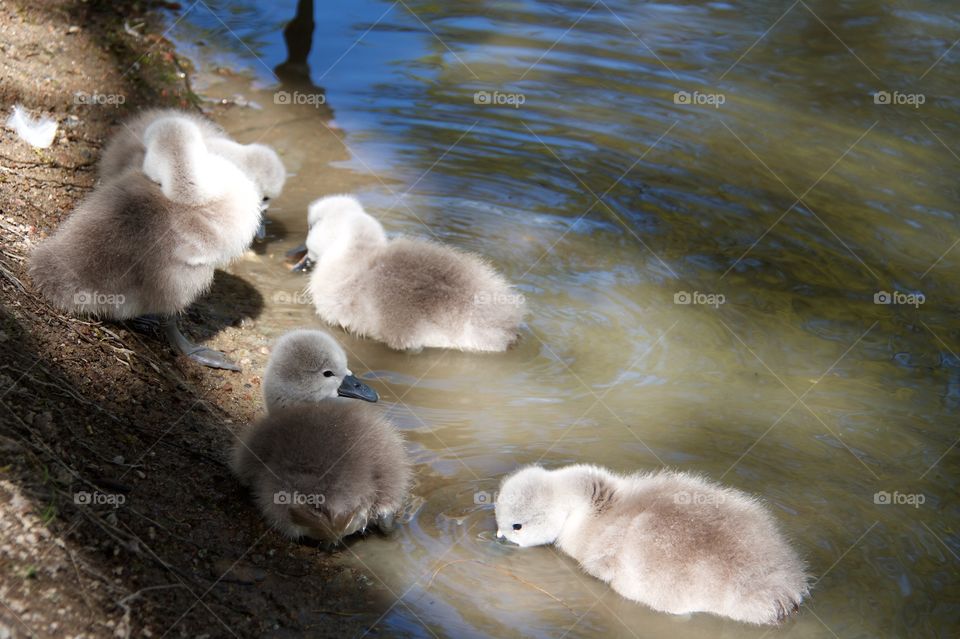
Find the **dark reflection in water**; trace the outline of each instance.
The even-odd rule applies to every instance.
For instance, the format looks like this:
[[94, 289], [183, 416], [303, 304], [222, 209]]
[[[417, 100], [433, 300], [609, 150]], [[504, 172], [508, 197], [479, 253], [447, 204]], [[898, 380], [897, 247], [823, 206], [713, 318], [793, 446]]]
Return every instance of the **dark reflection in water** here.
[[296, 13], [283, 30], [283, 36], [287, 49], [287, 57], [285, 61], [275, 67], [274, 72], [285, 84], [310, 85], [310, 74], [309, 57], [312, 45], [315, 24], [313, 0], [299, 0], [297, 4]]

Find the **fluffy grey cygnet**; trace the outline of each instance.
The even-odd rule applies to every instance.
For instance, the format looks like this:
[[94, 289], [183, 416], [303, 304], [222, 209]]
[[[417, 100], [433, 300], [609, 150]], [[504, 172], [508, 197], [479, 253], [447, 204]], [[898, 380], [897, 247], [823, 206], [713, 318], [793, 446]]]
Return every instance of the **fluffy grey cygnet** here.
[[[286, 179], [286, 170], [280, 158], [271, 147], [261, 144], [241, 144], [231, 139], [221, 127], [198, 113], [174, 109], [148, 109], [122, 123], [108, 141], [99, 161], [98, 172], [101, 179], [107, 180], [121, 173], [130, 166], [141, 166], [146, 152], [144, 135], [148, 127], [157, 120], [169, 118], [182, 118], [197, 126], [209, 151], [230, 161], [242, 170], [253, 182], [258, 189], [262, 208], [266, 209], [270, 201], [280, 195]], [[262, 239], [265, 229], [261, 225], [256, 236]]]
[[756, 498], [693, 475], [668, 471], [623, 476], [595, 466], [573, 465], [550, 471], [538, 466], [525, 467], [504, 479], [496, 500], [497, 535], [523, 547], [553, 544], [578, 561], [587, 573], [610, 584], [617, 593], [659, 611], [677, 614], [706, 612], [753, 624], [777, 624], [796, 611], [808, 591], [808, 576], [803, 563], [779, 531], [772, 516]]
[[70, 313], [122, 320], [145, 315], [160, 315], [172, 345], [179, 351], [208, 366], [240, 370], [221, 353], [190, 343], [177, 329], [175, 317], [210, 287], [216, 269], [245, 253], [261, 221], [257, 187], [234, 164], [206, 150], [200, 128], [185, 118], [167, 118], [154, 121], [143, 134], [147, 147], [142, 166], [130, 167], [96, 187], [48, 239], [37, 246], [30, 256], [29, 273], [35, 285], [50, 303]]
[[411, 479], [410, 463], [399, 432], [373, 403], [378, 395], [350, 373], [343, 350], [332, 337], [318, 330], [300, 330], [285, 334], [273, 348], [264, 377], [264, 397], [268, 413], [245, 432], [233, 452], [232, 469], [242, 483], [249, 486], [262, 513], [271, 524], [289, 538], [307, 537], [333, 546], [347, 536], [374, 526], [389, 532], [408, 492]]
[[435, 242], [404, 238], [388, 240], [381, 224], [363, 210], [362, 205], [349, 195], [321, 198], [310, 205], [308, 219], [310, 229], [306, 244], [309, 258], [315, 263], [309, 288], [318, 313], [326, 322], [340, 326], [359, 335], [374, 338], [397, 350], [418, 350], [428, 346], [468, 351], [504, 351], [518, 339], [520, 323], [524, 314], [524, 297], [513, 290], [506, 280], [479, 257]]
[[107, 141], [98, 163], [98, 175], [104, 181], [112, 179], [132, 166], [141, 167], [146, 153], [145, 134], [148, 127], [157, 120], [171, 118], [182, 118], [197, 127], [205, 142], [210, 139], [228, 137], [225, 131], [211, 120], [195, 112], [165, 108], [152, 108], [143, 111], [121, 123]]
[[282, 191], [286, 178], [286, 170], [277, 153], [270, 147], [261, 143], [242, 144], [225, 137], [215, 137], [207, 140], [207, 145], [210, 151], [227, 159], [243, 170], [257, 185], [264, 200], [268, 201], [279, 196]]

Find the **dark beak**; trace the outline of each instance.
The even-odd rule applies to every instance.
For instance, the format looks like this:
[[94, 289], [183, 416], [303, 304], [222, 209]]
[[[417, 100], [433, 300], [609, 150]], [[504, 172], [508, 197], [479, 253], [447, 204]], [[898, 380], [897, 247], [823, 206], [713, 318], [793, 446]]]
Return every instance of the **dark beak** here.
[[266, 218], [265, 214], [269, 206], [269, 198], [265, 198], [260, 202], [261, 221], [255, 236], [256, 240], [263, 241], [266, 236]]
[[338, 390], [338, 396], [359, 399], [370, 402], [377, 402], [379, 397], [376, 391], [362, 382], [353, 375], [347, 375], [343, 380]]
[[305, 244], [301, 245], [286, 252], [287, 263], [290, 265], [290, 269], [295, 272], [307, 272], [313, 267], [313, 261], [309, 258], [307, 248]]

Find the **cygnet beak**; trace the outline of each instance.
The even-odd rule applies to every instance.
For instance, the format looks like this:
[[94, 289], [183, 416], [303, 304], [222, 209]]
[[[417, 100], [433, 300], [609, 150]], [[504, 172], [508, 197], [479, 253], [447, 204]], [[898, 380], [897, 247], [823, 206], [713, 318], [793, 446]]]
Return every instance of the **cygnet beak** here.
[[286, 252], [286, 256], [288, 264], [292, 264], [289, 268], [294, 272], [307, 272], [313, 267], [313, 261], [309, 257], [308, 249], [305, 244], [301, 245]]
[[270, 205], [270, 197], [264, 197], [261, 201], [259, 206], [260, 208], [261, 220], [255, 236], [256, 240], [263, 241], [266, 236], [266, 218], [265, 214]]
[[497, 543], [504, 546], [517, 547], [520, 545], [510, 540], [498, 529], [496, 539]]
[[338, 390], [338, 396], [359, 399], [370, 402], [377, 402], [379, 397], [376, 391], [351, 374], [345, 376]]

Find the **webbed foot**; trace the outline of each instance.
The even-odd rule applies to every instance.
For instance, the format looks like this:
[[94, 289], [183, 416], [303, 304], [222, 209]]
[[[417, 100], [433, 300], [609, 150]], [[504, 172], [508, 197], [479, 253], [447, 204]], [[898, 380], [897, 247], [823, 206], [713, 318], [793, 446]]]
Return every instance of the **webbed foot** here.
[[180, 332], [175, 317], [163, 317], [160, 322], [171, 347], [177, 352], [207, 367], [240, 372], [241, 367], [226, 357], [224, 353], [193, 343]]
[[231, 360], [222, 352], [202, 346], [198, 346], [196, 350], [183, 354], [194, 361], [208, 367], [239, 372], [241, 371], [241, 367]]

